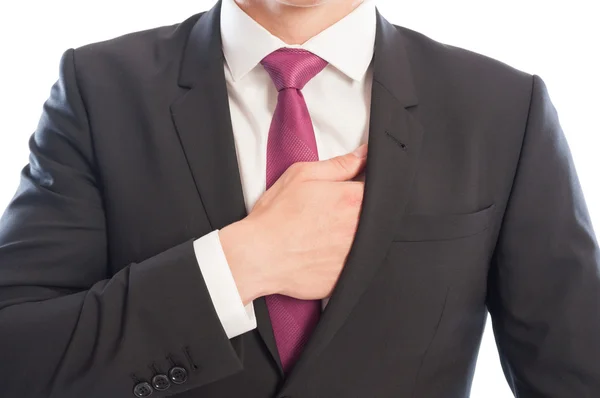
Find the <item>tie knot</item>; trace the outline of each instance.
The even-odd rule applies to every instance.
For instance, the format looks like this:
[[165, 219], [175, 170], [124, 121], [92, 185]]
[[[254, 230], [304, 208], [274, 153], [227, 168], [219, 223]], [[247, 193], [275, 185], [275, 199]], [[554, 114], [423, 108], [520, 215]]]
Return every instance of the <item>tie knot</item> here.
[[327, 62], [316, 55], [308, 51], [300, 49], [283, 48], [273, 52], [264, 58], [261, 63], [269, 74], [275, 85], [278, 91], [288, 88], [292, 88], [302, 90], [306, 84], [327, 66]]

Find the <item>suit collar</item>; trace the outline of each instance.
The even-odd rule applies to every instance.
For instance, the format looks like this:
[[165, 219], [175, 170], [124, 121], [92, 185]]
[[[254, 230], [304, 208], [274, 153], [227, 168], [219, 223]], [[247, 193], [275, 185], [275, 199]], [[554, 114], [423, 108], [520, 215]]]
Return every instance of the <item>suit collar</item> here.
[[379, 84], [384, 88], [405, 107], [413, 106], [418, 104], [418, 99], [413, 80], [410, 61], [407, 51], [408, 44], [405, 37], [401, 33], [398, 28], [389, 22], [377, 11], [377, 28], [374, 57], [374, 82]]
[[218, 69], [223, 69], [223, 59], [222, 44], [220, 34], [220, 26], [221, 0], [212, 9], [202, 14], [190, 31], [187, 42], [185, 45], [182, 58], [178, 83], [182, 87], [191, 88], [202, 82], [208, 70], [215, 74]]

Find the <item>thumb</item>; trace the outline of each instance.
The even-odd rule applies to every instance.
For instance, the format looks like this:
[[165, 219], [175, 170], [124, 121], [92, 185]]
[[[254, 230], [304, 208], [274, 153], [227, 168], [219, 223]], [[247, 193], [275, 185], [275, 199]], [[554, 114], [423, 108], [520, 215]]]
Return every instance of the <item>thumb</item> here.
[[308, 174], [315, 180], [338, 181], [345, 181], [350, 180], [357, 176], [363, 169], [366, 164], [367, 154], [368, 151], [367, 144], [363, 144], [353, 152], [345, 155], [335, 157], [327, 160], [310, 163], [311, 169]]

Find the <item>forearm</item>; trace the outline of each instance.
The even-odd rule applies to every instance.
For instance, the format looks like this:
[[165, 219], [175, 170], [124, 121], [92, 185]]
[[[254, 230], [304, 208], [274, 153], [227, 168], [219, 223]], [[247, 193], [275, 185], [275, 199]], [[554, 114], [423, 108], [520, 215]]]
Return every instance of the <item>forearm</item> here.
[[[242, 366], [226, 335], [224, 334], [197, 266], [191, 242], [187, 242], [138, 264], [131, 264], [109, 279], [97, 282], [88, 290], [66, 295], [55, 288], [55, 297], [49, 298], [48, 289], [21, 287], [21, 294], [27, 301], [0, 309], [0, 351], [11, 364], [0, 375], [4, 397], [45, 397], [49, 396], [72, 397], [129, 397], [136, 383], [151, 380], [154, 375], [150, 368], [153, 363], [161, 373], [166, 373], [175, 365], [181, 366], [188, 371], [188, 380], [180, 385], [172, 384], [168, 393], [185, 391], [241, 371]], [[0, 288], [0, 307], [19, 296], [19, 288]], [[219, 361], [208, 366], [203, 359], [217, 357]], [[2, 256], [2, 261], [9, 261], [8, 256]], [[173, 363], [166, 358], [167, 353]]]

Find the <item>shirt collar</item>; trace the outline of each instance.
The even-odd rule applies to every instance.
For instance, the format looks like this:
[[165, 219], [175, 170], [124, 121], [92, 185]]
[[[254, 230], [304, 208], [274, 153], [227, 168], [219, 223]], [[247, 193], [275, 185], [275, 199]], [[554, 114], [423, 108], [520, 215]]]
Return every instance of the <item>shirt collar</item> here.
[[241, 79], [249, 72], [260, 63], [262, 59], [274, 51], [284, 47], [301, 48], [311, 52], [325, 60], [331, 65], [353, 80], [358, 81], [362, 80], [371, 62], [373, 56], [376, 30], [376, 11], [373, 1], [366, 0], [347, 16], [306, 42], [302, 45], [288, 45], [265, 29], [240, 9], [234, 0], [223, 0], [221, 11], [221, 33], [224, 57], [231, 72], [234, 81]]

